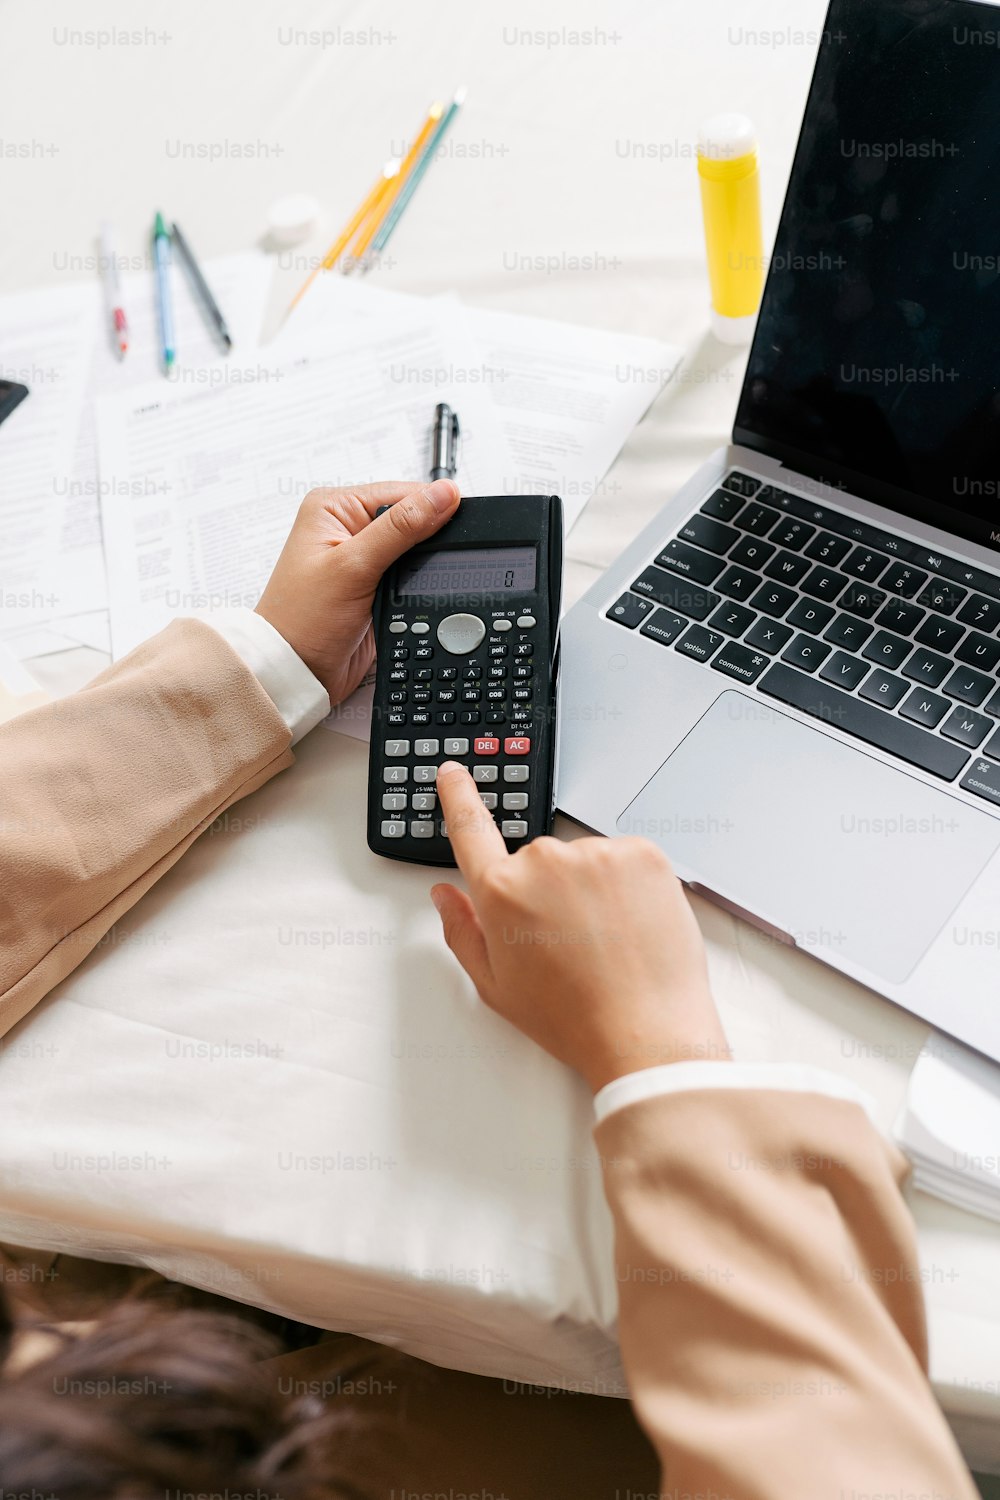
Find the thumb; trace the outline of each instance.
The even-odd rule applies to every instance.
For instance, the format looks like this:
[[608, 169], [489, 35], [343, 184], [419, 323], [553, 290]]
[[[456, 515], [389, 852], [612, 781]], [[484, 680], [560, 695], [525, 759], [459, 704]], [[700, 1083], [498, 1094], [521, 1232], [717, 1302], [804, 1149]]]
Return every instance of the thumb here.
[[413, 490], [364, 527], [350, 542], [356, 566], [360, 567], [366, 583], [374, 588], [389, 565], [415, 544], [433, 535], [454, 514], [459, 498], [459, 489], [451, 480], [439, 479]]
[[445, 941], [475, 985], [480, 997], [489, 1005], [488, 993], [492, 986], [493, 979], [484, 935], [473, 904], [468, 895], [449, 884], [438, 884], [431, 889], [431, 898], [441, 917]]

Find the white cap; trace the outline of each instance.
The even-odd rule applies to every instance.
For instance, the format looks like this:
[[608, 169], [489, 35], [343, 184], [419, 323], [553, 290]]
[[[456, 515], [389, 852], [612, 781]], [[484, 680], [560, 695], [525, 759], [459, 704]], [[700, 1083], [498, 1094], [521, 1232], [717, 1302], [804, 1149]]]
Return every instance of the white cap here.
[[752, 342], [757, 320], [757, 313], [743, 316], [727, 316], [719, 313], [712, 307], [711, 312], [711, 326], [714, 336], [722, 343], [732, 346], [746, 346]]
[[277, 247], [289, 247], [299, 244], [311, 235], [317, 227], [321, 211], [319, 202], [311, 195], [300, 193], [285, 196], [272, 202], [267, 212], [267, 225], [270, 238]]
[[738, 113], [724, 113], [712, 117], [703, 123], [698, 132], [698, 153], [709, 160], [722, 161], [732, 160], [757, 150], [757, 137], [752, 122], [746, 115]]

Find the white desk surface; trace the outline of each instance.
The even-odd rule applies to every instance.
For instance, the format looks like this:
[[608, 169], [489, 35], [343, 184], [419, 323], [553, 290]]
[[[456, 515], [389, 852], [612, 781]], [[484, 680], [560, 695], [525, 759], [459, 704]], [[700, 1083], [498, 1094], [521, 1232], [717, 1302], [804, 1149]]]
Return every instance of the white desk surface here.
[[[142, 255], [156, 207], [181, 221], [201, 256], [244, 248], [261, 238], [268, 202], [287, 191], [315, 192], [326, 214], [317, 239], [277, 265], [272, 315], [301, 277], [301, 258], [314, 254], [367, 188], [376, 168], [413, 129], [431, 97], [467, 83], [468, 100], [444, 158], [431, 171], [393, 241], [377, 284], [419, 293], [455, 289], [471, 302], [664, 336], [694, 351], [687, 378], [641, 425], [569, 539], [569, 597], [574, 598], [729, 431], [743, 360], [709, 339], [692, 140], [701, 117], [731, 107], [748, 111], [760, 130], [767, 230], [775, 226], [824, 10], [819, 0], [758, 0], [752, 10], [736, 1], [550, 1], [542, 8], [515, 0], [500, 9], [470, 0], [292, 0], [280, 6], [152, 0], [139, 9], [121, 0], [96, 0], [83, 11], [69, 0], [5, 10], [5, 77], [0, 103], [6, 233], [0, 241], [0, 291], [85, 277], [99, 218], [116, 222], [121, 254]], [[721, 1004], [758, 1043], [754, 1055], [803, 1059], [849, 1074], [872, 1092], [888, 1125], [928, 1028], [888, 1004], [700, 901], [696, 903]], [[1000, 1469], [998, 1227], [914, 1194], [930, 1311], [934, 1382], [975, 1467]], [[82, 648], [30, 664], [49, 691], [69, 691], [103, 665], [99, 654]], [[109, 44], [107, 29], [131, 34]], [[227, 160], [205, 159], [221, 145]]]

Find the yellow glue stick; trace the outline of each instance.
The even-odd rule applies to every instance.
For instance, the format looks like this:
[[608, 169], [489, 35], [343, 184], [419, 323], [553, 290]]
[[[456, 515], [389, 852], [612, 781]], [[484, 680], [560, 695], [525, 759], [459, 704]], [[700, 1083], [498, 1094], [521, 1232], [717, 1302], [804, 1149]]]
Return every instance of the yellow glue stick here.
[[744, 115], [729, 112], [707, 120], [699, 133], [697, 156], [712, 304], [712, 329], [717, 338], [728, 344], [745, 344], [751, 340], [765, 276], [756, 135], [751, 121]]

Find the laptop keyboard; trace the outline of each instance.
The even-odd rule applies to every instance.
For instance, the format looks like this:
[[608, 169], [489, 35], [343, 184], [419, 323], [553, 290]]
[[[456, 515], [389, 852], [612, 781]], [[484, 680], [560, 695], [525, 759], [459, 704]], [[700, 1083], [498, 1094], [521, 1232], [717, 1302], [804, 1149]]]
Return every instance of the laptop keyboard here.
[[804, 712], [933, 775], [1000, 806], [1000, 577], [734, 470], [607, 611], [607, 618], [771, 698]]

